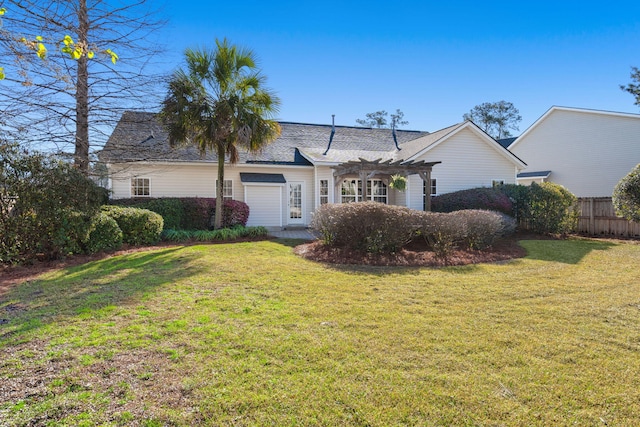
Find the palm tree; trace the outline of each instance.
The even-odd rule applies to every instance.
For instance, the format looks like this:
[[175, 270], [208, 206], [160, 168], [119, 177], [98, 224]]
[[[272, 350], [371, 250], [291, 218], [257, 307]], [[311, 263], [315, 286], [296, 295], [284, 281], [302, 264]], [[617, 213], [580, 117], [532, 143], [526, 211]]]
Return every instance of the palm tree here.
[[225, 159], [234, 164], [239, 161], [239, 150], [243, 148], [251, 152], [256, 152], [280, 136], [280, 126], [272, 117], [277, 113], [280, 102], [279, 98], [264, 86], [265, 78], [256, 67], [255, 56], [252, 51], [231, 45], [225, 39], [221, 42], [216, 39], [216, 49], [185, 50], [186, 68], [175, 72], [168, 85], [168, 94], [163, 103], [161, 117], [168, 131], [171, 146], [195, 144], [203, 157], [208, 151], [215, 150], [218, 166], [216, 193], [215, 228], [220, 228], [222, 224], [224, 169]]

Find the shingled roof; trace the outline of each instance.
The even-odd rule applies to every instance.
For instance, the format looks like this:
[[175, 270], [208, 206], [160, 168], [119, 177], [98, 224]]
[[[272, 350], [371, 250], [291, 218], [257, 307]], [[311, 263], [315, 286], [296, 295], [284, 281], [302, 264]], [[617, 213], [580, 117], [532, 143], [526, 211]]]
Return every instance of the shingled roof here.
[[[276, 164], [309, 165], [310, 161], [334, 162], [338, 163], [362, 157], [390, 158], [396, 150], [391, 129], [377, 129], [342, 126], [335, 126], [335, 132], [329, 152], [323, 155], [328, 145], [332, 126], [284, 122], [280, 122], [282, 133], [278, 139], [256, 154], [241, 152], [240, 163], [265, 163]], [[167, 134], [155, 113], [137, 112], [128, 111], [124, 113], [100, 155], [101, 160], [108, 163], [134, 162], [138, 161], [161, 162], [217, 162], [215, 153], [207, 153], [203, 158], [194, 146], [170, 148]], [[429, 134], [427, 132], [396, 130], [396, 137], [399, 144], [403, 144]]]

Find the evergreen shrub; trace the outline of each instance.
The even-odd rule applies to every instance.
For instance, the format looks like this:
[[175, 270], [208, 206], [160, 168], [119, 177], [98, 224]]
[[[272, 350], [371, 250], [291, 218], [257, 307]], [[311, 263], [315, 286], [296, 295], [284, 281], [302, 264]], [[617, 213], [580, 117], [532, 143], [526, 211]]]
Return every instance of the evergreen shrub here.
[[132, 245], [156, 244], [159, 240], [163, 229], [163, 218], [158, 214], [149, 210], [136, 208], [116, 206], [102, 206], [102, 212], [114, 219], [122, 231], [123, 235], [123, 242]]

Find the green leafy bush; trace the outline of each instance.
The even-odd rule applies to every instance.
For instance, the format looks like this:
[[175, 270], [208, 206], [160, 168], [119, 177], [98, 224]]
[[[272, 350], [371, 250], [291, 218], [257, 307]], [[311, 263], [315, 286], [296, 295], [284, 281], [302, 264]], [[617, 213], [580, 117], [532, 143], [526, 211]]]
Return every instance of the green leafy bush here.
[[[143, 198], [119, 199], [111, 201], [113, 205], [148, 209], [163, 216], [165, 229], [205, 230], [211, 229], [215, 212], [216, 198], [208, 198], [188, 197], [190, 198]], [[245, 226], [248, 220], [249, 208], [246, 203], [234, 200], [225, 200], [223, 206], [223, 228], [228, 228], [238, 225]]]
[[530, 186], [511, 184], [505, 184], [497, 188], [508, 197], [512, 204], [512, 216], [515, 218], [516, 222], [522, 221], [530, 217], [531, 194], [531, 190]]
[[123, 242], [128, 244], [135, 245], [153, 244], [159, 241], [161, 233], [163, 229], [163, 218], [158, 214], [149, 210], [145, 209], [115, 206], [103, 206], [101, 211], [115, 220], [122, 231], [123, 235]]
[[614, 189], [612, 197], [614, 208], [617, 215], [625, 218], [628, 220], [636, 222], [640, 222], [640, 163], [635, 168], [630, 171], [627, 175], [620, 180]]
[[529, 229], [537, 233], [566, 234], [575, 230], [578, 222], [579, 214], [577, 210], [577, 198], [565, 188], [560, 185], [548, 182], [544, 182], [540, 184], [534, 183], [529, 187], [530, 191], [530, 199], [529, 214], [527, 220]]
[[174, 242], [185, 242], [193, 240], [204, 242], [208, 242], [225, 241], [246, 238], [254, 238], [263, 237], [268, 235], [268, 231], [265, 227], [257, 226], [252, 227], [236, 226], [232, 228], [213, 230], [182, 230], [168, 229], [163, 231], [162, 236], [163, 240]]
[[23, 151], [15, 144], [0, 143], [0, 262], [9, 263], [16, 263], [37, 257], [51, 259], [82, 251], [81, 243], [87, 238], [91, 224], [91, 218], [98, 212], [104, 196], [104, 191], [70, 164], [48, 155]]
[[102, 251], [110, 251], [119, 249], [123, 243], [123, 233], [115, 220], [103, 212], [99, 212], [92, 220], [88, 237], [84, 244], [86, 252], [90, 253], [94, 253]]
[[388, 205], [374, 202], [360, 202], [358, 203], [336, 204], [326, 204], [317, 209], [312, 218], [311, 227], [316, 235], [320, 237], [325, 244], [350, 248], [361, 251], [373, 253], [392, 253], [398, 250], [410, 240], [418, 227], [415, 217], [416, 212], [404, 207]]
[[481, 188], [468, 189], [440, 195], [432, 198], [432, 211], [437, 212], [452, 212], [460, 210], [478, 209], [502, 212], [509, 215], [513, 214], [513, 206], [512, 202], [507, 195], [498, 188], [479, 187]]

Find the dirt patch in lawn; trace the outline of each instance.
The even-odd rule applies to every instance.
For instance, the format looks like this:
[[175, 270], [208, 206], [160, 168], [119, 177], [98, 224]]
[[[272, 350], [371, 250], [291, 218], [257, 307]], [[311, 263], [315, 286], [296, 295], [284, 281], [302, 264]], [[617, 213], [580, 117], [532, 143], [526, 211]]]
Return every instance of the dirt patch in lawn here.
[[307, 243], [298, 246], [294, 249], [295, 253], [304, 258], [320, 262], [336, 264], [349, 264], [387, 266], [395, 266], [438, 267], [450, 265], [466, 265], [470, 264], [499, 262], [526, 256], [526, 250], [517, 242], [527, 236], [515, 235], [498, 241], [491, 247], [485, 250], [455, 250], [447, 259], [437, 258], [433, 252], [429, 250], [424, 241], [417, 240], [411, 243], [395, 254], [372, 254], [357, 252], [350, 249], [328, 247], [319, 241]]

